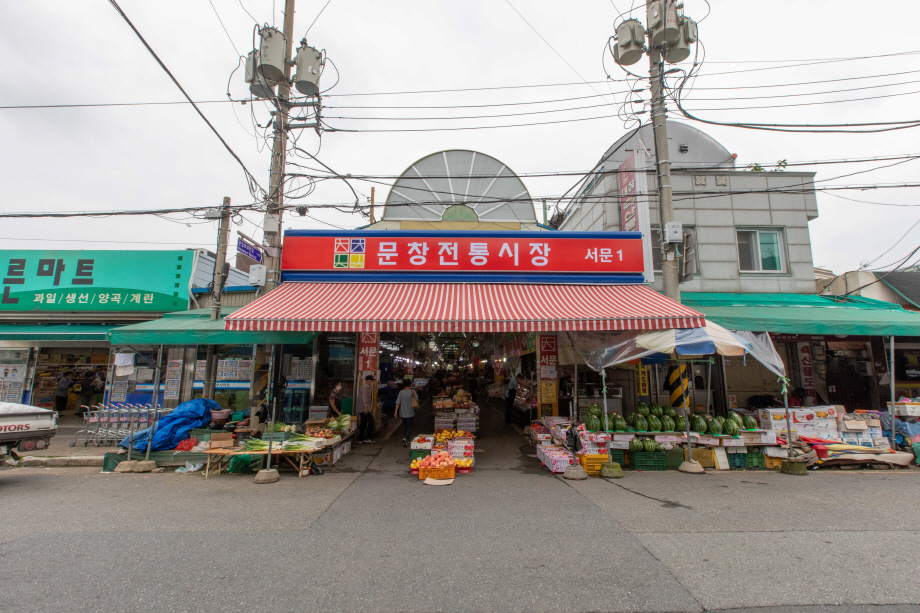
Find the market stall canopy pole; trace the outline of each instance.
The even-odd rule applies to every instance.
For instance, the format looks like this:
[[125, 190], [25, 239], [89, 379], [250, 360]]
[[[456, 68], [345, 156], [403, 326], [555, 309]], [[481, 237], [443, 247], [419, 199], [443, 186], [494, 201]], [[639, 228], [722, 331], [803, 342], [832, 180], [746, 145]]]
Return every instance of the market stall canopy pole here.
[[575, 331], [639, 331], [702, 327], [706, 320], [699, 314], [641, 285], [557, 285], [437, 283], [321, 283], [289, 282], [225, 318], [225, 329], [233, 331], [334, 332], [476, 332]]

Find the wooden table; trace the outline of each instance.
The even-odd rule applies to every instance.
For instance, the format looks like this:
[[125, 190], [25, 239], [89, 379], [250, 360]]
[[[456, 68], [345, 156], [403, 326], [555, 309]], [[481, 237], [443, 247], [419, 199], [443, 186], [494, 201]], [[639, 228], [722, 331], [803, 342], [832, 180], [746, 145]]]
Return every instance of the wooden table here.
[[[242, 455], [258, 455], [267, 456], [269, 451], [246, 451], [239, 449], [222, 448], [204, 451], [207, 456], [205, 475], [208, 479], [211, 467], [216, 469], [218, 475], [230, 462], [233, 456]], [[297, 471], [299, 477], [304, 477], [304, 464], [308, 468], [312, 458], [313, 451], [303, 451], [285, 450], [278, 448], [273, 448], [271, 452], [272, 457], [277, 456], [283, 459]]]

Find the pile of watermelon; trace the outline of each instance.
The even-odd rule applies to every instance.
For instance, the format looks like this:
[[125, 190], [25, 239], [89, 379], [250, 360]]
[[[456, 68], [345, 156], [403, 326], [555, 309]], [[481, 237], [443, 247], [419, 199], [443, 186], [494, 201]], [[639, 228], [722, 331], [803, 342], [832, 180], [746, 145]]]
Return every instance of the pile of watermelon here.
[[662, 450], [660, 445], [655, 441], [651, 439], [642, 439], [636, 436], [630, 443], [630, 450], [636, 452], [656, 452]]

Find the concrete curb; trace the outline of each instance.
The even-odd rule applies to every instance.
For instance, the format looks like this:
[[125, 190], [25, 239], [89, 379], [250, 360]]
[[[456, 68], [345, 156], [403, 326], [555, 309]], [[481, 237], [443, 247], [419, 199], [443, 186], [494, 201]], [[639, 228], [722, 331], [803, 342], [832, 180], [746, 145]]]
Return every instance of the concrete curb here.
[[61, 457], [42, 457], [26, 456], [19, 462], [18, 466], [23, 467], [103, 467], [103, 456], [83, 456]]

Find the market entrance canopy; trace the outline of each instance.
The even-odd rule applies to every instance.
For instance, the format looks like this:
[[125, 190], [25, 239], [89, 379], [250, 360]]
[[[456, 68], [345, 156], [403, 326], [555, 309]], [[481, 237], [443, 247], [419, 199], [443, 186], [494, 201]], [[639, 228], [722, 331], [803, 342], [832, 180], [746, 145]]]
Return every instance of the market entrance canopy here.
[[[112, 345], [210, 345], [225, 344], [229, 345], [266, 344], [305, 344], [312, 342], [313, 334], [309, 332], [295, 333], [275, 333], [231, 332], [225, 331], [223, 321], [210, 319], [210, 309], [200, 309], [186, 312], [167, 314], [161, 319], [111, 329], [107, 335]], [[234, 311], [236, 307], [223, 307], [223, 314]]]
[[475, 332], [660, 330], [675, 328], [697, 328], [706, 324], [703, 316], [641, 285], [557, 285], [425, 283], [302, 283], [288, 282], [251, 304], [226, 317], [224, 329], [243, 331], [406, 332]]

